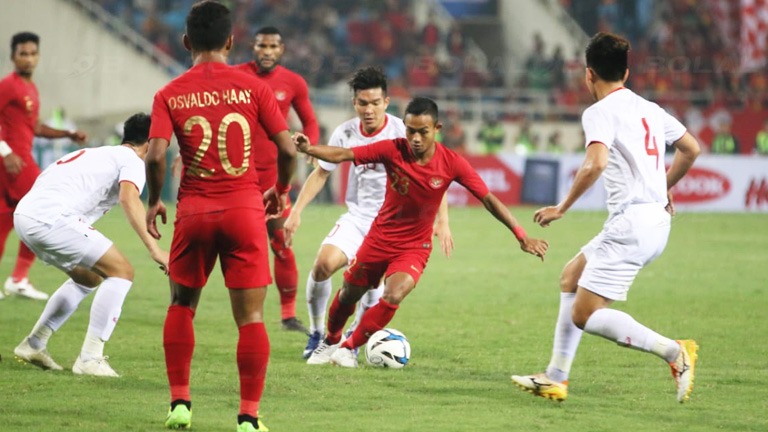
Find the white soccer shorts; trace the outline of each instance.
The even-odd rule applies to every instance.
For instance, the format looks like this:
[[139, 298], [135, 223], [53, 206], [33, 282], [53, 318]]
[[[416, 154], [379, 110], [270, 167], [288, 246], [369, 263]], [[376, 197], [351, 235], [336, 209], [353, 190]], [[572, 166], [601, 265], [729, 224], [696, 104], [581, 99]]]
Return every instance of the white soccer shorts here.
[[615, 215], [606, 222], [602, 231], [580, 250], [588, 261], [577, 285], [599, 295], [615, 301], [625, 301], [630, 287], [640, 269], [647, 265], [660, 255], [666, 246], [670, 230], [671, 217], [660, 204], [642, 204], [630, 206], [622, 212]]
[[345, 212], [337, 221], [335, 225], [320, 245], [331, 245], [340, 249], [351, 263], [369, 230], [372, 222], [353, 217]]
[[108, 250], [112, 246], [113, 242], [88, 224], [76, 216], [65, 216], [56, 221], [53, 225], [45, 223], [24, 215], [14, 214], [14, 221], [15, 229], [19, 237], [41, 260], [66, 272], [70, 271], [79, 265], [90, 269]]

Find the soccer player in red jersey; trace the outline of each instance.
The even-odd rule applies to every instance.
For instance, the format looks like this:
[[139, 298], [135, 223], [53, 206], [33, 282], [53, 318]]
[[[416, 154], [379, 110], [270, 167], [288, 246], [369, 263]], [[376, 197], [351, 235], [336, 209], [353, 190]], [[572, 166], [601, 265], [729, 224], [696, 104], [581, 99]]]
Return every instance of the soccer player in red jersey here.
[[[529, 238], [506, 207], [492, 194], [479, 176], [464, 158], [433, 140], [439, 128], [437, 103], [427, 98], [414, 98], [405, 109], [406, 138], [385, 140], [365, 146], [346, 148], [326, 146], [311, 146], [303, 134], [294, 134], [294, 140], [298, 150], [313, 157], [333, 163], [352, 161], [356, 164], [383, 163], [388, 175], [387, 189], [384, 202], [354, 261], [344, 274], [344, 283], [330, 306], [326, 338], [312, 355], [343, 367], [357, 367], [357, 359], [352, 350], [366, 343], [370, 335], [383, 328], [390, 322], [403, 299], [413, 290], [426, 266], [432, 247], [431, 239], [435, 217], [442, 197], [453, 180], [465, 187], [482, 202], [488, 211], [514, 233], [523, 251], [543, 258], [548, 248], [547, 241]], [[339, 345], [341, 333], [348, 318], [354, 312], [356, 303], [365, 292], [376, 287], [382, 277], [386, 278], [384, 292], [378, 304], [367, 310], [352, 335]]]
[[[0, 81], [0, 156], [2, 160], [0, 167], [0, 257], [2, 257], [7, 236], [13, 227], [13, 212], [18, 202], [31, 188], [40, 172], [32, 153], [33, 140], [35, 136], [50, 138], [69, 138], [81, 144], [88, 138], [84, 132], [61, 130], [49, 127], [39, 121], [39, 96], [37, 88], [32, 80], [32, 76], [39, 60], [39, 36], [29, 32], [22, 32], [14, 35], [11, 40], [11, 59], [14, 64], [15, 70]], [[28, 282], [28, 272], [36, 256], [24, 243], [20, 242], [16, 263], [11, 276], [4, 283], [5, 294], [11, 293], [39, 300], [46, 300], [49, 295], [36, 289]], [[0, 300], [5, 296], [0, 290]]]
[[[295, 110], [302, 124], [304, 132], [313, 144], [319, 140], [319, 126], [313, 111], [306, 81], [298, 74], [278, 64], [285, 50], [280, 31], [274, 27], [264, 27], [256, 32], [253, 48], [255, 60], [237, 66], [243, 70], [255, 75], [267, 83], [274, 93], [282, 115], [287, 119], [291, 106]], [[296, 300], [298, 280], [298, 272], [294, 252], [286, 242], [283, 225], [290, 212], [290, 204], [279, 217], [267, 221], [267, 230], [274, 257], [274, 279], [280, 294], [282, 329], [308, 333], [307, 329], [296, 316]], [[265, 145], [267, 151], [257, 156], [255, 165], [263, 190], [273, 185], [277, 176], [276, 165], [277, 152], [275, 146]]]
[[[156, 222], [159, 215], [165, 223], [166, 209], [160, 198], [165, 172], [165, 156], [172, 133], [176, 135], [184, 168], [179, 189], [177, 212], [169, 262], [171, 302], [165, 321], [163, 336], [166, 364], [172, 402], [165, 424], [168, 428], [186, 428], [191, 426], [190, 367], [195, 343], [193, 320], [202, 290], [218, 256], [229, 293], [234, 318], [239, 330], [237, 361], [240, 380], [240, 404], [237, 430], [243, 432], [265, 429], [258, 417], [259, 403], [263, 392], [270, 347], [263, 319], [263, 305], [267, 287], [271, 282], [267, 241], [264, 199], [275, 212], [282, 212], [290, 180], [295, 168], [295, 151], [287, 127], [271, 89], [262, 81], [226, 64], [226, 60], [233, 43], [231, 14], [228, 8], [215, 1], [204, 1], [194, 5], [186, 18], [186, 33], [183, 38], [184, 45], [192, 53], [193, 67], [169, 83], [155, 95], [147, 163], [147, 174], [149, 190], [148, 229], [153, 236], [160, 238]], [[278, 146], [276, 184], [262, 196], [257, 174], [253, 166], [254, 154], [268, 151], [266, 146]]]

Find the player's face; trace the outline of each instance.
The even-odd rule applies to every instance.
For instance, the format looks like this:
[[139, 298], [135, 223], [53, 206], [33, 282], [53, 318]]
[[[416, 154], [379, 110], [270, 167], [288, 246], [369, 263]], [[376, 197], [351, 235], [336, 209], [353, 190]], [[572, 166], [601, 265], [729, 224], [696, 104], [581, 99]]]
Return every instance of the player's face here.
[[426, 154], [432, 150], [434, 146], [435, 134], [441, 128], [441, 124], [436, 122], [432, 116], [426, 114], [418, 115], [406, 114], [404, 121], [406, 129], [406, 137], [415, 156], [419, 157]]
[[19, 75], [26, 77], [31, 77], [36, 67], [39, 60], [39, 56], [38, 45], [34, 42], [24, 42], [16, 45], [14, 52], [12, 54], [12, 60], [15, 66], [15, 69]]
[[266, 35], [258, 34], [255, 39], [253, 49], [254, 53], [254, 57], [261, 70], [266, 71], [270, 71], [277, 66], [284, 51], [284, 45], [282, 42], [280, 35], [270, 34]]
[[385, 94], [381, 88], [374, 88], [372, 89], [358, 90], [353, 99], [353, 105], [366, 133], [373, 133], [383, 125], [387, 108], [390, 100]]

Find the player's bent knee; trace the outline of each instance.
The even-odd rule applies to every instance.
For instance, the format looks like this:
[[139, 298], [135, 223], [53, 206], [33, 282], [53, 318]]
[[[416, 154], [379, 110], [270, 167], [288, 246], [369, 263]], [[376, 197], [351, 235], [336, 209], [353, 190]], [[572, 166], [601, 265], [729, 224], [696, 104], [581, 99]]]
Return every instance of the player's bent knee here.
[[312, 270], [313, 279], [316, 281], [323, 281], [329, 279], [335, 272], [337, 270], [331, 262], [318, 257], [316, 261]]

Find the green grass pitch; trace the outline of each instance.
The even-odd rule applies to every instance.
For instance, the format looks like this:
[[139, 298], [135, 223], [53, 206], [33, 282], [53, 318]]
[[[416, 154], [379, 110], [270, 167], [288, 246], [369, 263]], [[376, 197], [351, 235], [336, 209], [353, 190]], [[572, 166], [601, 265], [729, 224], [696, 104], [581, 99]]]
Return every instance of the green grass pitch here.
[[[404, 302], [390, 326], [406, 333], [413, 348], [411, 363], [401, 372], [364, 367], [357, 370], [306, 366], [300, 356], [306, 337], [280, 330], [277, 290], [271, 286], [265, 311], [273, 351], [260, 414], [272, 431], [695, 431], [768, 431], [768, 318], [768, 214], [681, 214], [675, 217], [669, 245], [661, 258], [640, 273], [626, 302], [617, 306], [648, 326], [671, 338], [695, 338], [701, 346], [695, 389], [689, 404], [678, 405], [668, 367], [659, 359], [585, 334], [573, 367], [568, 401], [557, 403], [531, 396], [512, 386], [508, 375], [541, 372], [548, 362], [558, 302], [558, 276], [564, 264], [600, 229], [606, 214], [574, 212], [545, 230], [531, 223], [533, 208], [513, 209], [531, 235], [548, 239], [551, 244], [545, 263], [522, 253], [510, 233], [481, 209], [451, 209], [451, 224], [457, 249], [449, 260], [436, 250], [418, 287]], [[0, 301], [0, 431], [161, 431], [169, 399], [162, 349], [162, 326], [169, 298], [166, 278], [155, 267], [117, 208], [96, 225], [135, 263], [137, 277], [117, 328], [105, 350], [121, 379], [100, 379], [74, 376], [71, 372], [45, 372], [13, 360], [12, 348], [28, 333], [45, 304], [14, 297]], [[192, 367], [193, 431], [234, 431], [239, 400], [235, 359], [236, 331], [218, 267], [203, 295], [195, 321], [197, 344]], [[332, 206], [311, 206], [303, 216], [303, 223], [294, 244], [300, 271], [297, 311], [306, 323], [304, 283], [320, 242], [344, 208]], [[52, 339], [48, 350], [65, 368], [72, 365], [82, 344], [92, 297], [87, 299], [69, 322]], [[52, 294], [65, 277], [55, 269], [36, 262], [31, 279], [41, 289]], [[17, 239], [11, 234], [0, 270], [3, 279], [10, 273]], [[170, 244], [171, 224], [163, 228], [163, 244]], [[334, 278], [334, 291], [341, 282], [340, 274]]]

